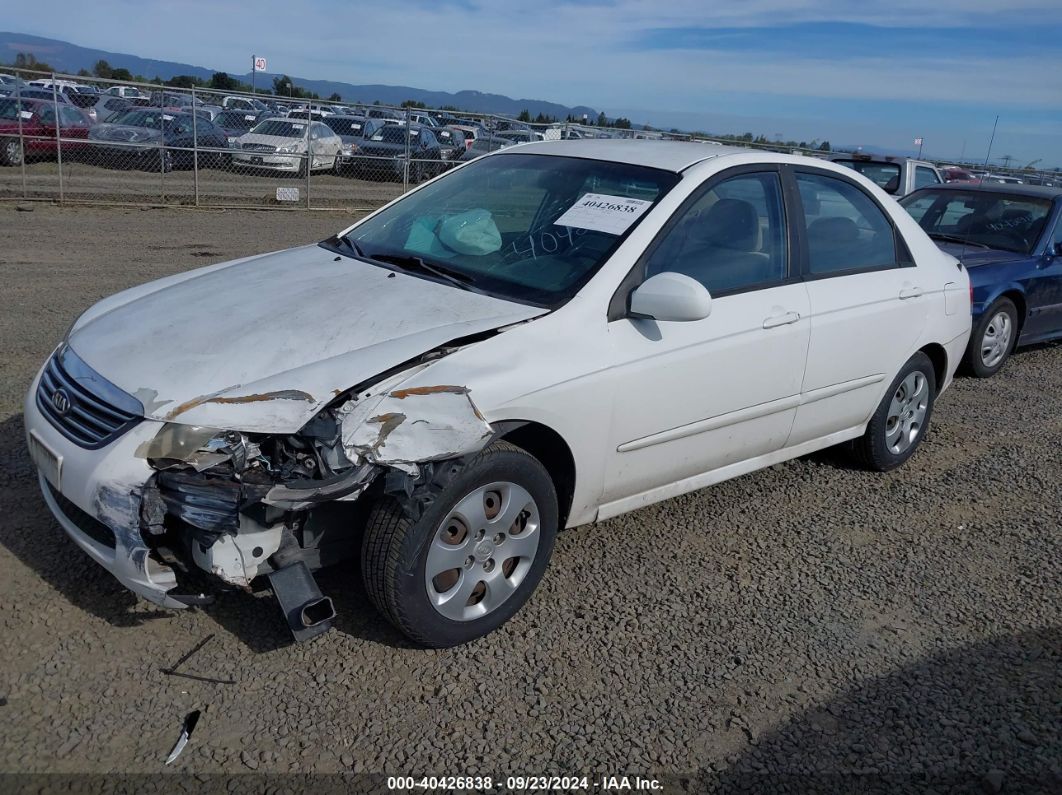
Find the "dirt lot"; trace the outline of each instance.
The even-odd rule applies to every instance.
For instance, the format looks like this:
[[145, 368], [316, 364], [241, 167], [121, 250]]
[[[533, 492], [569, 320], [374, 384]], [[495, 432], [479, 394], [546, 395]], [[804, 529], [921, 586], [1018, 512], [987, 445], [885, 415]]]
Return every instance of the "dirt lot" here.
[[113, 163], [107, 167], [87, 162], [78, 157], [69, 157], [60, 164], [53, 160], [29, 161], [25, 168], [0, 167], [0, 198], [58, 199], [60, 194], [60, 169], [62, 173], [62, 188], [64, 200], [124, 203], [147, 202], [170, 205], [194, 206], [198, 195], [199, 206], [277, 207], [276, 192], [277, 187], [297, 188], [299, 192], [298, 206], [305, 207], [308, 199], [312, 208], [374, 209], [402, 193], [402, 182], [383, 178], [384, 165], [377, 167], [382, 178], [373, 180], [334, 175], [328, 171], [314, 171], [309, 181], [292, 173], [211, 168], [201, 167], [196, 175], [190, 168], [159, 173]]
[[[338, 629], [306, 645], [294, 645], [269, 594], [228, 598], [208, 609], [168, 613], [136, 600], [67, 541], [39, 498], [23, 439], [21, 399], [34, 371], [79, 311], [107, 293], [183, 269], [323, 238], [352, 217], [336, 213], [60, 208], [36, 204], [30, 213], [0, 203], [2, 287], [0, 298], [0, 673], [0, 772], [353, 772], [393, 775], [650, 774], [667, 778], [669, 789], [744, 791], [897, 791], [1036, 792], [1062, 784], [1062, 346], [1044, 346], [1020, 353], [990, 381], [960, 379], [937, 407], [930, 436], [911, 462], [887, 476], [855, 470], [834, 452], [798, 460], [600, 524], [563, 534], [539, 593], [506, 628], [470, 646], [444, 651], [411, 649], [367, 604], [353, 569], [321, 577], [339, 610]], [[186, 712], [204, 710], [192, 741], [173, 767], [162, 766]], [[180, 670], [200, 680], [161, 671], [208, 637], [212, 638]]]

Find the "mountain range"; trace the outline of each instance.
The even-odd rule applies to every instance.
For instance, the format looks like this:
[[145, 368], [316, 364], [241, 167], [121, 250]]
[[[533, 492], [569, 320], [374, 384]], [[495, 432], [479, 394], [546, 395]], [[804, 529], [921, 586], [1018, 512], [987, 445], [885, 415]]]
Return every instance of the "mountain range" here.
[[[513, 116], [526, 109], [534, 117], [540, 114], [562, 119], [570, 114], [577, 119], [586, 114], [590, 119], [597, 119], [598, 111], [588, 106], [571, 107], [543, 100], [514, 98], [467, 89], [454, 93], [403, 86], [375, 85], [357, 85], [341, 81], [312, 79], [291, 75], [291, 79], [300, 87], [326, 98], [336, 92], [347, 102], [370, 103], [377, 100], [386, 105], [398, 105], [407, 100], [422, 102], [429, 108], [452, 106], [468, 111]], [[84, 47], [65, 41], [14, 32], [0, 32], [0, 62], [13, 63], [18, 52], [31, 53], [39, 60], [62, 72], [73, 74], [83, 68], [91, 71], [97, 60], [105, 60], [114, 68], [127, 68], [131, 73], [150, 79], [156, 76], [165, 80], [183, 74], [209, 81], [217, 69], [177, 62], [151, 59], [129, 54]], [[258, 87], [271, 86], [275, 73], [259, 72], [255, 77]], [[250, 85], [253, 76], [249, 73], [229, 75]]]

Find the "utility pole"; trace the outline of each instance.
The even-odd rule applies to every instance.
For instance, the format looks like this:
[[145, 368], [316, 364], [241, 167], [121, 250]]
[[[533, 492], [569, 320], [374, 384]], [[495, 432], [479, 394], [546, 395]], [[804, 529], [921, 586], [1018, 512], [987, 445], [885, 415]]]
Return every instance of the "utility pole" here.
[[255, 92], [255, 86], [256, 68], [257, 60], [256, 55], [252, 54], [252, 94], [256, 93]]

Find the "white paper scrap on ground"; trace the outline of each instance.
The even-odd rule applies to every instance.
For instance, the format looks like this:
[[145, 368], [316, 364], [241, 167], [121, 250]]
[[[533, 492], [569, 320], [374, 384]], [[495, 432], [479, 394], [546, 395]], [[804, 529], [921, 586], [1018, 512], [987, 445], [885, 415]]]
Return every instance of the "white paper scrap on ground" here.
[[588, 193], [583, 196], [570, 208], [555, 221], [555, 225], [571, 227], [617, 235], [623, 234], [644, 212], [650, 205], [651, 201], [602, 194]]

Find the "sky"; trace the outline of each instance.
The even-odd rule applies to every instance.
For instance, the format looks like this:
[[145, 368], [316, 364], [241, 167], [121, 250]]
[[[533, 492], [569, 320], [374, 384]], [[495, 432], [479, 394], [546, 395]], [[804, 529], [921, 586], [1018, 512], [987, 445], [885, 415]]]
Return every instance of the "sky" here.
[[411, 86], [446, 91], [469, 89], [592, 107], [639, 123], [723, 133], [752, 132], [794, 140], [829, 139], [833, 145], [864, 145], [907, 151], [922, 136], [927, 156], [984, 160], [996, 115], [1000, 117], [991, 159], [1011, 155], [1013, 165], [1062, 166], [1062, 1], [1058, 0], [746, 0], [722, 2], [707, 0], [393, 0], [351, 3], [347, 0], [256, 0], [252, 3], [225, 0], [94, 0], [90, 3], [62, 1], [43, 14], [33, 4], [15, 3], [3, 14], [6, 29], [66, 40], [84, 46], [194, 64], [240, 74], [249, 70], [251, 53], [268, 57], [268, 70], [311, 78]]

